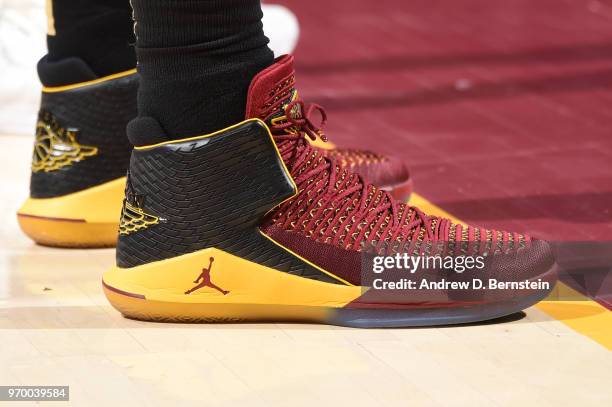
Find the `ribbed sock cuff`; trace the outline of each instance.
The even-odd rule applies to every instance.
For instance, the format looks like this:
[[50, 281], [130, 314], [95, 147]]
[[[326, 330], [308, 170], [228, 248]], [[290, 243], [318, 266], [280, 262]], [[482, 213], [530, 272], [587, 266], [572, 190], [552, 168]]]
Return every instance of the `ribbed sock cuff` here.
[[48, 51], [47, 60], [52, 63], [68, 58], [81, 58], [99, 77], [135, 68], [136, 64], [136, 57], [133, 45], [135, 41], [133, 30], [133, 23], [131, 10], [128, 0], [54, 0], [52, 3], [53, 33], [47, 37]]
[[268, 41], [263, 32], [260, 0], [131, 0], [134, 10], [138, 69], [141, 76], [141, 85], [139, 93], [139, 116], [153, 116], [170, 136], [183, 137], [217, 130], [242, 120], [245, 113], [246, 96], [251, 79], [260, 71], [273, 63], [274, 57], [272, 51], [267, 47]]

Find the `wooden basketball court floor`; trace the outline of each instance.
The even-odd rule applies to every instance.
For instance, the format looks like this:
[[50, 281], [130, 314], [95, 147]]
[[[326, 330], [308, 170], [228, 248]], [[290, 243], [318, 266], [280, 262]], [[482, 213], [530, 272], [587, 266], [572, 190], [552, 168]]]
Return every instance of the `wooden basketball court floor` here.
[[[27, 193], [32, 138], [7, 134], [0, 137], [0, 385], [70, 385], [72, 406], [182, 405], [207, 406], [333, 406], [597, 406], [612, 405], [612, 316], [605, 278], [598, 293], [575, 291], [563, 283], [551, 299], [520, 314], [492, 323], [455, 327], [382, 330], [364, 330], [301, 324], [186, 325], [146, 323], [124, 319], [107, 304], [100, 287], [100, 275], [114, 260], [113, 250], [60, 250], [35, 246], [19, 232], [14, 214]], [[327, 131], [336, 144], [366, 147], [401, 155], [411, 164], [417, 187], [413, 202], [429, 213], [439, 213], [471, 223], [527, 231], [552, 240], [612, 241], [612, 5], [609, 1], [541, 0], [387, 1], [354, 0], [350, 2], [314, 0], [307, 2], [281, 0], [299, 15], [303, 34], [298, 49], [298, 82], [303, 98], [326, 105], [331, 121]]]
[[[0, 385], [70, 385], [72, 406], [165, 406], [176, 405], [221, 406], [305, 406], [318, 405], [393, 406], [607, 406], [612, 400], [611, 382], [612, 360], [611, 312], [595, 302], [573, 295], [570, 301], [551, 301], [495, 323], [455, 327], [386, 330], [362, 330], [319, 325], [277, 324], [191, 325], [148, 323], [124, 319], [107, 304], [100, 287], [100, 275], [114, 260], [113, 250], [62, 250], [36, 246], [20, 233], [14, 214], [27, 190], [28, 161], [18, 158], [29, 156], [32, 141], [22, 136], [2, 136], [0, 158], [6, 169], [0, 173], [2, 187], [0, 253]], [[414, 202], [431, 211], [439, 210], [417, 195]]]

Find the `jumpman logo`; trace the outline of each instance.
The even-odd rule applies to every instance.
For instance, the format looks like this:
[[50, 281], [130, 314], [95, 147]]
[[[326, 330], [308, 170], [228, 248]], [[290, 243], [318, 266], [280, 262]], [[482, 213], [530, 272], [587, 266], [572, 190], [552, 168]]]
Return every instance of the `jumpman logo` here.
[[224, 295], [226, 295], [230, 292], [220, 288], [211, 281], [211, 271], [212, 265], [214, 261], [214, 257], [210, 257], [210, 262], [208, 268], [202, 269], [202, 272], [194, 282], [197, 285], [191, 289], [185, 292], [186, 296], [200, 289], [205, 287], [209, 287], [214, 289], [218, 291]]

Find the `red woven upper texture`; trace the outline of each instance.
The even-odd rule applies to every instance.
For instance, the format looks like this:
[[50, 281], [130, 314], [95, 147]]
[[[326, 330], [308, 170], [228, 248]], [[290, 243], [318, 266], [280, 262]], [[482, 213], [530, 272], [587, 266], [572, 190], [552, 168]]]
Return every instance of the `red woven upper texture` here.
[[[299, 189], [297, 196], [281, 205], [269, 215], [263, 228], [272, 226], [303, 235], [319, 243], [330, 244], [343, 249], [355, 251], [372, 250], [381, 254], [390, 254], [399, 251], [413, 253], [431, 252], [435, 247], [434, 242], [448, 242], [443, 251], [459, 254], [470, 252], [492, 253], [510, 250], [523, 245], [529, 240], [528, 236], [518, 234], [457, 225], [446, 219], [428, 216], [417, 208], [394, 200], [389, 194], [366, 182], [363, 177], [350, 171], [347, 166], [351, 164], [336, 153], [325, 153], [311, 146], [307, 138], [325, 138], [322, 131], [326, 118], [324, 110], [318, 105], [308, 105], [297, 99], [292, 56], [285, 56], [254, 78], [249, 91], [247, 117], [259, 117], [269, 125], [283, 159]], [[380, 156], [364, 154], [360, 156], [353, 153], [351, 160], [381, 160]]]

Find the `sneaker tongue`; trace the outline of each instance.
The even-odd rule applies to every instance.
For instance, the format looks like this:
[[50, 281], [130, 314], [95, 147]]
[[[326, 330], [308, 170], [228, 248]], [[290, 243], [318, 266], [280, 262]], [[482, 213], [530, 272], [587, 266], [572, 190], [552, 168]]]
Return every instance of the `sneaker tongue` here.
[[[294, 59], [290, 54], [277, 58], [274, 64], [257, 74], [251, 82], [247, 96], [246, 119], [259, 118], [272, 128], [274, 124], [274, 119], [281, 118], [276, 124], [286, 120], [285, 113], [285, 106], [298, 98], [295, 82]], [[282, 157], [286, 164], [298, 152], [302, 152], [304, 148], [308, 148], [309, 143], [300, 143], [296, 140], [276, 141]], [[302, 113], [297, 105], [290, 114], [294, 117], [299, 117]], [[319, 165], [310, 162], [309, 165]], [[298, 168], [290, 168], [294, 171]]]
[[[300, 189], [308, 187], [308, 199], [295, 198], [300, 202], [317, 201], [320, 194], [326, 193], [332, 172], [336, 174], [336, 182], [343, 191], [354, 188], [360, 180], [346, 171], [330, 162], [321, 154], [320, 150], [312, 147], [306, 139], [288, 139], [282, 140], [283, 131], [279, 131], [275, 139], [277, 147], [291, 174]], [[274, 64], [262, 71], [254, 77], [250, 85], [247, 97], [246, 114], [246, 119], [259, 118], [272, 127], [274, 119], [285, 116], [285, 106], [298, 98], [295, 83], [294, 60], [292, 56], [286, 55], [277, 59]], [[357, 190], [346, 196], [341, 202], [337, 202], [335, 208], [349, 208], [349, 201], [359, 202], [363, 191]], [[380, 190], [374, 194], [373, 187], [369, 187], [366, 193], [372, 193], [380, 204], [384, 204], [385, 198]], [[299, 104], [289, 114], [294, 118], [299, 117], [305, 113], [299, 110]], [[294, 199], [284, 203], [285, 207], [293, 206]], [[316, 171], [319, 166], [327, 166], [321, 171]], [[330, 188], [337, 188], [334, 184]], [[281, 208], [280, 213], [285, 212]]]
[[280, 116], [284, 115], [284, 106], [297, 98], [297, 92], [295, 88], [295, 80], [294, 61], [293, 57], [288, 54], [277, 59], [274, 64], [262, 71], [254, 77], [250, 85], [247, 97], [246, 114], [246, 119], [258, 118], [265, 121], [269, 126], [274, 118]]

